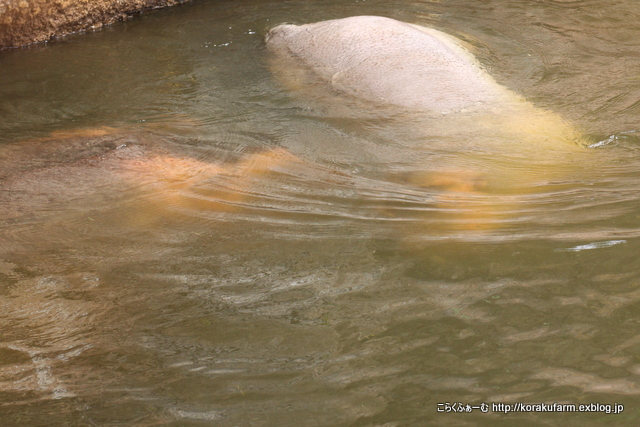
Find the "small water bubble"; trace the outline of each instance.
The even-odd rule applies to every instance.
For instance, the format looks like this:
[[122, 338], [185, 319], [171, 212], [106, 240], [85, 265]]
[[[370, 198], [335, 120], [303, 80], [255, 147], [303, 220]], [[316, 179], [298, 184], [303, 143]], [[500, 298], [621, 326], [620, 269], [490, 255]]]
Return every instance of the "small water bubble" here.
[[609, 241], [595, 242], [577, 246], [569, 248], [560, 248], [554, 250], [557, 252], [577, 252], [585, 250], [597, 249], [609, 247], [620, 244], [626, 243], [626, 240], [611, 240]]
[[607, 138], [596, 143], [589, 145], [589, 148], [596, 148], [607, 145], [613, 142], [617, 141], [618, 137], [616, 135], [612, 135]]
[[591, 148], [597, 148], [615, 143], [622, 142], [637, 142], [639, 137], [638, 135], [639, 130], [631, 130], [617, 133], [618, 134], [613, 134], [602, 140], [596, 143], [592, 144], [587, 147]]

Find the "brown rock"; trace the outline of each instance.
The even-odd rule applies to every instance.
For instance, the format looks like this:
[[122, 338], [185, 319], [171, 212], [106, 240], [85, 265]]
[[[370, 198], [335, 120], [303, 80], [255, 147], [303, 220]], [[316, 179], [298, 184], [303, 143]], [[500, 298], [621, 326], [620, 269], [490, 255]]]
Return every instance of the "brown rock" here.
[[148, 9], [159, 8], [185, 2], [189, 0], [0, 0], [0, 50], [48, 40], [54, 37], [88, 29], [95, 28], [121, 20], [126, 19], [132, 15]]

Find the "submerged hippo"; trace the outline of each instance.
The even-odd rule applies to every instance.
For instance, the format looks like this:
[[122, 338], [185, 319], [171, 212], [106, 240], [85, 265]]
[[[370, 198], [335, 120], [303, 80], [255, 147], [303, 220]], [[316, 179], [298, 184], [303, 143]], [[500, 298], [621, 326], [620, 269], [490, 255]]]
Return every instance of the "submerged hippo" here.
[[375, 104], [392, 106], [434, 114], [459, 112], [465, 115], [485, 115], [481, 120], [473, 119], [474, 126], [491, 131], [507, 132], [521, 140], [525, 139], [552, 140], [563, 139], [579, 143], [580, 133], [555, 114], [535, 107], [518, 95], [497, 83], [480, 65], [475, 58], [456, 38], [436, 30], [377, 16], [358, 16], [303, 25], [280, 25], [271, 29], [266, 36], [267, 47], [273, 53], [276, 72], [291, 87], [310, 85], [308, 81], [300, 82], [302, 76], [323, 82], [339, 93]]
[[[495, 81], [458, 39], [436, 30], [377, 16], [358, 16], [303, 25], [280, 25], [271, 29], [266, 37], [273, 73], [283, 84], [311, 101], [320, 100], [331, 108], [346, 103], [358, 107], [338, 110], [350, 117], [351, 111], [368, 111], [377, 116], [388, 116], [417, 136], [411, 139], [431, 154], [420, 160], [400, 178], [403, 183], [444, 190], [436, 198], [436, 206], [449, 220], [453, 214], [467, 228], [474, 230], [490, 229], [502, 223], [495, 219], [519, 209], [500, 197], [494, 198], [486, 196], [507, 194], [514, 195], [543, 191], [555, 181], [561, 181], [588, 156], [585, 139], [578, 130], [555, 113], [537, 107]], [[406, 150], [408, 165], [421, 147]], [[442, 151], [452, 155], [437, 157]], [[393, 162], [401, 155], [394, 153]]]
[[515, 96], [498, 84], [482, 69], [471, 54], [460, 46], [459, 42], [452, 37], [439, 31], [379, 16], [358, 16], [303, 25], [281, 25], [274, 28], [267, 35], [267, 43], [270, 49], [280, 55], [288, 55], [298, 60], [301, 64], [314, 70], [320, 78], [328, 82], [337, 90], [366, 100], [392, 104], [407, 108], [440, 111], [445, 110], [458, 110], [477, 106], [481, 104], [493, 104], [511, 99]]

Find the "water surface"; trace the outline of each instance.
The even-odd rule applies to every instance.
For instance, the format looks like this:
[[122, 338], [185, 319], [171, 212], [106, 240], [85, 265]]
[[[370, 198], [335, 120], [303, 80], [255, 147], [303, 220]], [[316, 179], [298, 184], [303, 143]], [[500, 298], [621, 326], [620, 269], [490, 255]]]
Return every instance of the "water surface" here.
[[[0, 397], [1, 425], [261, 426], [566, 425], [637, 425], [640, 390], [640, 271], [635, 250], [640, 250], [640, 156], [638, 115], [639, 15], [633, 1], [406, 1], [397, 3], [364, 1], [201, 1], [29, 49], [9, 51], [0, 55]], [[553, 111], [579, 129], [590, 147], [571, 146], [550, 134], [540, 144], [461, 116], [424, 116], [377, 108], [316, 89], [317, 97], [292, 93], [272, 75], [263, 39], [268, 28], [282, 22], [303, 23], [362, 14], [382, 15], [435, 28], [463, 39], [494, 78], [545, 111]], [[437, 403], [624, 403], [624, 413], [439, 413]]]

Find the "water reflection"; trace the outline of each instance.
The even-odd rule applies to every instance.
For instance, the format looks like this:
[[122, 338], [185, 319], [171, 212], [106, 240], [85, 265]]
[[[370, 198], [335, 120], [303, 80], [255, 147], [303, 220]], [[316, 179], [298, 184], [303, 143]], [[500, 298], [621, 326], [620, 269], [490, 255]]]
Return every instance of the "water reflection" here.
[[[637, 19], [631, 2], [405, 2], [390, 12], [388, 2], [261, 2], [200, 2], [38, 48], [1, 56], [0, 219], [0, 365], [1, 421], [7, 425], [301, 425], [389, 425], [530, 423], [599, 425], [604, 419], [623, 425], [637, 423], [638, 363], [638, 155], [633, 101]], [[437, 120], [337, 101], [329, 103], [290, 95], [270, 74], [262, 37], [268, 27], [284, 21], [309, 22], [355, 14], [380, 14], [435, 27], [464, 39], [498, 81], [545, 109], [574, 122], [596, 145], [570, 151], [524, 144], [513, 134], [496, 137], [464, 117]], [[502, 402], [625, 403], [622, 415], [537, 413], [439, 414], [436, 403], [443, 402]]]

